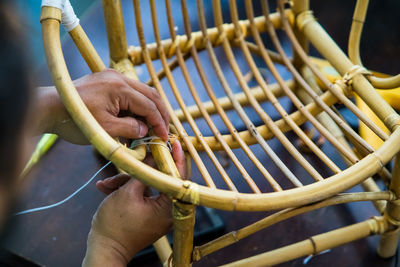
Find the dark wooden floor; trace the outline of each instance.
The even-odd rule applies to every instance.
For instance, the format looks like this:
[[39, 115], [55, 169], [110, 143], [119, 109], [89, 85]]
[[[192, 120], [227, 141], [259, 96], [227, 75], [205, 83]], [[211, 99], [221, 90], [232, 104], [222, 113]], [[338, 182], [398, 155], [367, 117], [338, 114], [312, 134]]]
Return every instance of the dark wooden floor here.
[[[79, 266], [85, 253], [86, 237], [90, 227], [90, 221], [98, 205], [104, 197], [92, 184], [64, 205], [53, 209], [17, 217], [12, 222], [5, 247], [12, 252], [30, 259], [39, 264], [50, 266]], [[194, 265], [196, 266], [216, 266], [306, 239], [310, 236], [364, 220], [377, 214], [370, 203], [356, 203], [325, 208], [293, 218], [273, 226], [209, 256]], [[50, 204], [59, 201], [81, 186], [89, 177], [106, 162], [102, 159], [97, 157], [90, 146], [76, 146], [60, 140], [43, 159], [27, 179], [22, 192], [18, 209], [19, 210]], [[307, 265], [314, 266], [396, 266], [396, 257], [386, 260], [380, 259], [375, 252], [378, 237], [371, 237], [333, 249], [328, 253], [313, 258]], [[343, 2], [343, 9], [332, 8], [338, 1], [311, 1], [321, 22], [341, 45], [345, 48], [354, 3]], [[82, 20], [82, 24], [103, 59], [107, 62], [107, 48], [100, 5], [97, 2]], [[268, 212], [253, 213], [216, 211], [224, 220], [226, 227], [225, 232], [236, 230], [266, 216]], [[76, 78], [90, 72], [78, 54], [71, 41], [67, 38], [64, 45], [72, 77]], [[381, 67], [384, 72], [394, 73], [400, 69], [397, 62], [383, 64], [381, 58], [399, 58], [399, 52], [390, 55], [393, 44], [387, 44], [388, 50], [383, 49], [381, 56], [372, 56], [366, 63], [370, 63], [375, 68]], [[131, 1], [123, 1], [126, 9], [127, 32], [134, 32]], [[50, 84], [47, 68], [43, 68], [40, 77], [41, 84]], [[111, 165], [95, 179], [101, 179], [116, 173]], [[156, 257], [142, 263], [141, 266], [160, 266]], [[280, 265], [282, 266], [302, 266], [304, 258]], [[400, 40], [397, 32], [387, 36], [392, 40]], [[327, 144], [323, 149], [328, 153], [334, 152]], [[367, 55], [373, 55], [370, 51], [363, 46]], [[332, 10], [336, 11], [334, 16], [327, 16]], [[128, 43], [137, 43], [133, 36]], [[285, 153], [282, 148], [281, 158], [285, 158]], [[351, 191], [361, 190], [357, 187]], [[196, 177], [196, 169], [192, 176]]]

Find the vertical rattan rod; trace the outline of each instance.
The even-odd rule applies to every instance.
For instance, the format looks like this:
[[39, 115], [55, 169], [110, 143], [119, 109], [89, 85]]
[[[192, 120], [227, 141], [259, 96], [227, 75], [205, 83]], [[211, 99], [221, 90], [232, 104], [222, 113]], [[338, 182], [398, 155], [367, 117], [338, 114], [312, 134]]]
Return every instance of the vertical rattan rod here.
[[[224, 36], [221, 6], [219, 1], [213, 1], [214, 19], [217, 27], [220, 32], [222, 40], [222, 45], [223, 47], [230, 66], [236, 77], [237, 81], [248, 98], [251, 105], [259, 116], [286, 149], [315, 180], [322, 180], [322, 177], [300, 153], [276, 125], [260, 105], [249, 92], [249, 88], [237, 63], [230, 44], [228, 40]], [[271, 151], [266, 150], [273, 162], [283, 171], [289, 170], [271, 148]], [[298, 182], [295, 180], [290, 180], [297, 183]]]
[[82, 28], [80, 24], [78, 24], [73, 30], [69, 31], [71, 38], [75, 44], [79, 51], [82, 56], [92, 72], [99, 72], [106, 69], [106, 67], [95, 49], [86, 34]]
[[212, 188], [216, 188], [215, 184], [212, 179], [193, 144], [188, 136], [181, 123], [175, 114], [173, 109], [159, 81], [147, 48], [143, 28], [141, 15], [140, 8], [140, 4], [138, 0], [133, 0], [136, 26], [140, 44], [141, 45], [145, 62], [155, 87], [164, 101], [170, 114], [171, 119], [177, 130], [180, 137], [183, 141], [188, 151], [202, 174], [202, 176], [208, 186]]
[[[307, 10], [309, 10], [309, 0], [297, 0], [292, 2], [291, 10], [292, 10], [295, 17], [299, 14]], [[308, 41], [305, 35], [300, 32], [299, 29], [295, 28], [294, 30], [294, 34], [304, 50], [308, 53]], [[301, 58], [293, 48], [293, 65], [298, 69], [304, 64]]]
[[[342, 75], [348, 72], [354, 65], [347, 57], [331, 38], [315, 19], [312, 15], [308, 13], [303, 16], [297, 16], [297, 24], [306, 35], [310, 41], [318, 50], [332, 65]], [[400, 120], [400, 117], [388, 103], [383, 100], [366, 78], [362, 75], [356, 75], [352, 80], [352, 88], [385, 124], [390, 131], [392, 131], [397, 127]], [[282, 2], [279, 2], [281, 12], [283, 11]]]
[[[363, 122], [376, 134], [383, 140], [387, 140], [388, 135], [383, 131], [363, 113], [359, 109], [355, 104], [342, 93], [342, 89], [339, 89], [339, 86], [333, 84], [317, 69], [315, 65], [311, 63], [306, 52], [302, 49], [301, 45], [297, 40], [288, 21], [288, 20], [285, 16], [281, 18], [283, 27], [296, 52], [302, 59], [305, 63], [312, 71], [334, 95], [336, 97], [348, 108]], [[282, 13], [282, 8], [278, 10]]]
[[[237, 38], [241, 44], [242, 50], [254, 75], [260, 86], [263, 90], [267, 97], [286, 122], [305, 143], [335, 174], [341, 171], [312, 141], [291, 118], [280, 104], [276, 97], [272, 94], [257, 68], [253, 59], [242, 38]], [[284, 91], [301, 112], [306, 113], [303, 104], [299, 101], [291, 90], [287, 88], [283, 80], [271, 59], [267, 53], [265, 53], [265, 48], [259, 34], [258, 30], [254, 28], [254, 16], [252, 10], [252, 4], [250, 1], [246, 1], [246, 10], [250, 24], [250, 29], [251, 29], [253, 38], [260, 49], [260, 53], [278, 83]], [[236, 2], [231, 1], [231, 11], [233, 23], [236, 25], [238, 20]], [[316, 119], [309, 114], [306, 114], [311, 119]], [[236, 33], [240, 36], [242, 33], [238, 32]], [[239, 32], [241, 29], [236, 28]]]
[[[205, 89], [211, 100], [211, 102], [230, 132], [233, 137], [237, 140], [240, 146], [244, 151], [249, 158], [255, 165], [257, 168], [264, 176], [275, 191], [281, 191], [282, 189], [257, 158], [240, 136], [235, 128], [229, 119], [220, 103], [220, 101], [216, 96], [207, 78], [197, 53], [197, 51], [193, 46], [191, 49], [191, 54], [196, 67]], [[191, 30], [189, 16], [187, 9], [186, 1], [182, 1], [182, 9], [184, 21], [188, 26], [186, 26], [187, 34], [189, 36], [191, 36]], [[220, 144], [225, 143], [224, 139], [220, 138], [224, 141]]]
[[[225, 151], [236, 167], [241, 174], [242, 177], [252, 190], [253, 192], [258, 193], [262, 193], [258, 187], [238, 159], [231, 149], [222, 137], [222, 136], [218, 129], [213, 122], [211, 118], [205, 109], [201, 100], [191, 79], [186, 65], [183, 59], [181, 50], [178, 46], [176, 49], [176, 54], [182, 73], [194, 100], [196, 104], [201, 112], [203, 117], [213, 133], [216, 138], [221, 144]], [[168, 22], [170, 30], [171, 38], [174, 42], [176, 40], [175, 25], [173, 19], [171, 8], [171, 4], [169, 0], [166, 0], [166, 5]], [[186, 18], [184, 21], [185, 30], [187, 33], [188, 42], [190, 43], [191, 39], [190, 21], [189, 23], [186, 16]], [[181, 1], [182, 9], [182, 13], [185, 14], [184, 10], [186, 9], [186, 1]], [[193, 45], [190, 49], [192, 55], [195, 50]], [[222, 167], [218, 161], [218, 167]]]
[[[389, 225], [389, 231], [383, 234], [380, 239], [377, 250], [378, 254], [382, 257], [386, 258], [394, 256], [396, 252], [398, 244], [399, 229], [400, 221], [400, 203], [397, 201], [389, 201], [387, 205], [386, 210], [384, 216]], [[394, 165], [392, 179], [390, 183], [389, 189], [399, 198], [400, 194], [400, 154], [395, 155]]]
[[110, 59], [114, 62], [118, 62], [121, 60], [128, 58], [128, 53], [126, 36], [124, 23], [121, 4], [121, 0], [102, 0], [104, 15], [105, 18], [107, 35], [110, 54]]
[[[163, 66], [166, 73], [166, 76], [176, 99], [183, 112], [197, 139], [201, 144], [205, 151], [227, 185], [230, 190], [237, 191], [235, 186], [223, 167], [222, 166], [213, 152], [205, 141], [203, 136], [187, 109], [187, 107], [181, 95], [173, 77], [172, 73], [168, 67], [167, 60], [166, 56], [161, 48], [161, 40], [159, 32], [156, 10], [156, 8], [154, 0], [150, 0], [151, 15], [153, 26], [154, 34], [156, 41], [157, 45], [159, 45], [160, 56], [161, 62]], [[184, 64], [183, 63], [182, 53], [180, 58], [177, 58], [181, 60], [180, 64]], [[259, 192], [258, 188], [256, 186], [255, 190]], [[185, 79], [189, 78], [185, 75]]]
[[[268, 155], [272, 155], [272, 157], [277, 158], [277, 157], [253, 124], [246, 114], [243, 108], [235, 97], [224, 75], [220, 65], [215, 54], [213, 50], [212, 45], [209, 40], [205, 37], [206, 43], [206, 49], [218, 79], [222, 86], [226, 94], [232, 103], [232, 105], [237, 112], [239, 116], [246, 126], [249, 132], [256, 140], [267, 154]], [[207, 26], [205, 17], [203, 0], [197, 0], [198, 14], [200, 25], [202, 31], [204, 36], [206, 36], [206, 32]], [[283, 169], [285, 174], [290, 180], [295, 182], [299, 186], [303, 186], [294, 175], [283, 163], [279, 163], [279, 157], [276, 161], [281, 170]]]

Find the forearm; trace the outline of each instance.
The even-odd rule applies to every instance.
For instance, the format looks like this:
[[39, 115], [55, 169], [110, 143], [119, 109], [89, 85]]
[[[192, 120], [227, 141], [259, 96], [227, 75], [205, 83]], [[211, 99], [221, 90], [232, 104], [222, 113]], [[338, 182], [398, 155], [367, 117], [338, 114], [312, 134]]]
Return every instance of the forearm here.
[[69, 116], [64, 107], [56, 91], [55, 87], [48, 86], [50, 87], [41, 87], [37, 88], [37, 99], [35, 108], [34, 112], [36, 119], [34, 126], [34, 134], [53, 133], [57, 132], [56, 125], [61, 121], [65, 120], [69, 120]]
[[115, 267], [124, 266], [124, 267], [128, 264], [129, 260], [124, 254], [126, 254], [125, 249], [118, 243], [110, 239], [93, 233], [92, 229], [88, 237], [86, 254], [82, 264], [83, 267], [100, 266], [111, 266]]

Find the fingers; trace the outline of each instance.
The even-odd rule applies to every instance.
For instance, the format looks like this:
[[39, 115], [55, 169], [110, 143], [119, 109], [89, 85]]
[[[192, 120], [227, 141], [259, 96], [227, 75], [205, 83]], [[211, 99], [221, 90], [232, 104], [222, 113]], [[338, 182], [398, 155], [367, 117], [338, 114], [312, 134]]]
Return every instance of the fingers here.
[[166, 124], [162, 116], [155, 103], [144, 95], [137, 91], [133, 90], [121, 90], [121, 95], [120, 99], [121, 109], [128, 110], [133, 113], [140, 116], [144, 117], [147, 123], [153, 127], [154, 133], [165, 141], [168, 140], [168, 129]]
[[181, 178], [185, 179], [186, 168], [185, 163], [185, 155], [183, 151], [182, 147], [179, 141], [177, 140], [173, 143], [172, 148], [172, 155], [178, 170], [181, 176]]
[[165, 105], [157, 91], [153, 88], [148, 86], [145, 84], [138, 81], [133, 80], [125, 76], [123, 76], [123, 77], [125, 81], [129, 86], [138, 91], [144, 95], [155, 103], [161, 115], [165, 122], [166, 126], [167, 127], [168, 127], [169, 121], [169, 114], [167, 109]]
[[106, 124], [105, 126], [106, 130], [112, 137], [122, 137], [130, 139], [135, 139], [145, 137], [148, 132], [148, 128], [145, 123], [140, 120], [130, 117], [112, 117], [111, 115], [109, 128]]
[[124, 174], [121, 174], [114, 176], [106, 179], [97, 181], [96, 186], [101, 192], [108, 195], [116, 190], [120, 187], [127, 183], [130, 179], [131, 177], [128, 175]]

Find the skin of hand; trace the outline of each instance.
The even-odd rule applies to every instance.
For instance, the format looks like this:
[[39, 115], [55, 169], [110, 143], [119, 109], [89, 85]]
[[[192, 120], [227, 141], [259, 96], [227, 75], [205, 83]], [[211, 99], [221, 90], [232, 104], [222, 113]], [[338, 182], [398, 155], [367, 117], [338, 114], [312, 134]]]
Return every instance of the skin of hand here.
[[[148, 130], [146, 123], [151, 126], [155, 134], [164, 140], [168, 140], [168, 133], [169, 115], [165, 106], [156, 90], [138, 81], [133, 80], [125, 76], [114, 70], [106, 70], [101, 72], [88, 75], [74, 81], [74, 84], [79, 94], [91, 113], [103, 128], [113, 137], [121, 137], [135, 139], [143, 137], [147, 134]], [[40, 116], [37, 127], [36, 132], [41, 133], [45, 132], [57, 134], [62, 138], [72, 143], [79, 144], [90, 144], [74, 122], [63, 105], [54, 87], [42, 87], [38, 89], [38, 107]]]
[[[109, 196], [102, 202], [92, 220], [92, 227], [89, 234], [87, 252], [82, 266], [126, 266], [136, 253], [153, 243], [168, 232], [172, 226], [171, 205], [171, 200], [165, 195], [151, 196], [147, 193], [147, 188], [143, 183], [124, 174], [120, 174], [101, 181], [98, 181], [96, 185], [99, 190]], [[179, 141], [175, 141], [172, 147], [172, 155], [176, 163], [178, 169], [183, 178], [185, 171], [185, 156]], [[146, 163], [153, 166], [154, 162], [151, 157], [145, 159]]]

